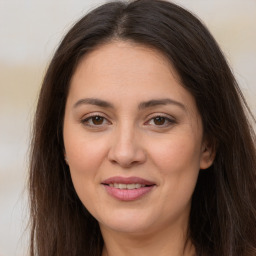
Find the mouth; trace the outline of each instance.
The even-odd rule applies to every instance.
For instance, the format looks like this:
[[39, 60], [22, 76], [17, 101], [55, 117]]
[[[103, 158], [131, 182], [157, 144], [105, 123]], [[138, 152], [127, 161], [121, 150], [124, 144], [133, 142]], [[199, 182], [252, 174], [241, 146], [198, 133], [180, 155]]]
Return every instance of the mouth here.
[[137, 183], [135, 184], [136, 183], [131, 184], [115, 183], [112, 183], [108, 184], [103, 184], [105, 185], [119, 189], [127, 189], [129, 190], [134, 189], [138, 189], [142, 187], [147, 187], [152, 186], [154, 185], [146, 185]]
[[112, 177], [106, 180], [105, 180], [101, 183], [105, 188], [108, 194], [116, 199], [123, 201], [131, 201], [136, 200], [142, 197], [150, 192], [156, 185], [155, 183], [138, 177]]

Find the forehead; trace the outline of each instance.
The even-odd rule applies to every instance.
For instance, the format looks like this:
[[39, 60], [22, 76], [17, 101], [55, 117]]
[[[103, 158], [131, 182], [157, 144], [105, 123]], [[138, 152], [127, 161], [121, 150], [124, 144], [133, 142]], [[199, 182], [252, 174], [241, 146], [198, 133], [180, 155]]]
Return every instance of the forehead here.
[[102, 89], [117, 84], [119, 88], [125, 87], [127, 89], [132, 85], [137, 88], [142, 88], [142, 84], [146, 83], [149, 85], [154, 82], [157, 87], [157, 80], [167, 84], [174, 83], [179, 83], [179, 77], [169, 60], [159, 51], [143, 45], [138, 44], [131, 42], [115, 41], [100, 46], [91, 52], [87, 54], [82, 58], [73, 75], [71, 81], [71, 86], [75, 87], [79, 84], [82, 84], [87, 87], [96, 86], [102, 85]]
[[193, 96], [184, 88], [180, 82], [179, 76], [168, 59], [159, 51], [146, 46], [133, 43], [131, 42], [115, 41], [100, 46], [83, 57], [77, 67], [71, 80], [71, 86], [68, 98], [90, 97], [97, 98], [101, 98], [107, 101], [117, 101], [121, 102], [126, 101], [132, 102], [139, 101], [147, 101], [152, 99], [165, 98], [169, 97], [182, 102], [188, 105], [188, 109], [193, 109], [195, 104]]

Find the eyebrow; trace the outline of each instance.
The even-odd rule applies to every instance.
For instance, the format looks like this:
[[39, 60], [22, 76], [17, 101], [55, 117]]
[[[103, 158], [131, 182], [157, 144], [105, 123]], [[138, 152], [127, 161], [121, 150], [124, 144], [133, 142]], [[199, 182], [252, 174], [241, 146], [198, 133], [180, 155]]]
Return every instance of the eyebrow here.
[[[172, 99], [168, 98], [164, 98], [166, 99], [153, 99], [148, 101], [142, 102], [139, 104], [138, 109], [143, 109], [158, 106], [162, 105], [166, 105], [170, 104], [175, 105], [183, 109], [184, 110], [186, 110], [185, 106], [181, 103]], [[106, 101], [96, 98], [84, 98], [79, 100], [74, 104], [73, 108], [76, 108], [82, 105], [93, 105], [98, 106], [104, 108], [114, 108], [114, 105]]]
[[179, 102], [169, 98], [164, 98], [166, 99], [154, 99], [144, 102], [140, 103], [138, 108], [141, 109], [149, 108], [152, 107], [161, 105], [165, 105], [172, 104], [177, 106], [183, 109], [184, 110], [186, 109], [184, 105], [183, 104]]
[[114, 106], [110, 103], [106, 101], [100, 99], [94, 98], [84, 98], [79, 100], [74, 104], [73, 108], [77, 108], [78, 106], [86, 104], [90, 105], [94, 105], [104, 108], [114, 108]]

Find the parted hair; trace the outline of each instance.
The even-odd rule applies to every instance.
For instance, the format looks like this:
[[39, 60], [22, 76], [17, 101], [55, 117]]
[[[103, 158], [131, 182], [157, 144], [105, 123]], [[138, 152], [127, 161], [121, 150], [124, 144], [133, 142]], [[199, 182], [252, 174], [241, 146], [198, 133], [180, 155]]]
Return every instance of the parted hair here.
[[256, 256], [256, 162], [255, 133], [247, 118], [252, 116], [251, 123], [255, 121], [231, 71], [217, 43], [202, 22], [188, 11], [170, 2], [158, 0], [137, 0], [128, 2], [124, 1], [115, 1], [104, 4], [82, 17], [70, 30], [61, 42], [50, 63], [42, 84], [35, 116], [31, 146], [29, 178], [31, 236], [30, 241], [30, 256], [100, 256], [104, 242], [97, 222], [80, 201], [73, 186], [69, 170], [64, 159], [63, 128], [64, 111], [71, 78], [81, 58], [101, 45], [114, 40], [130, 41], [156, 49], [166, 56], [177, 72], [183, 85], [193, 96], [202, 119], [204, 135], [216, 152], [214, 163], [207, 170], [200, 170], [198, 180], [192, 198], [191, 210], [188, 231], [188, 237], [194, 245], [198, 256]]

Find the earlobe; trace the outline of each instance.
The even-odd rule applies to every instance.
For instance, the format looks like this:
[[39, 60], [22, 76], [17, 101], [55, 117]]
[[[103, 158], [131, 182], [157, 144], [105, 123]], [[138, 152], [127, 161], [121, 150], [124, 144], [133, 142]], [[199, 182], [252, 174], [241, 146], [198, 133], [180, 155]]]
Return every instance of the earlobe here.
[[68, 160], [65, 150], [64, 152], [64, 159], [67, 165], [68, 165]]
[[205, 145], [205, 143], [202, 147], [201, 157], [200, 162], [200, 169], [206, 169], [210, 167], [213, 163], [215, 158], [216, 152], [215, 147], [209, 145]]

